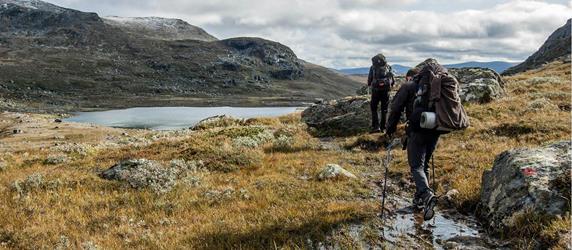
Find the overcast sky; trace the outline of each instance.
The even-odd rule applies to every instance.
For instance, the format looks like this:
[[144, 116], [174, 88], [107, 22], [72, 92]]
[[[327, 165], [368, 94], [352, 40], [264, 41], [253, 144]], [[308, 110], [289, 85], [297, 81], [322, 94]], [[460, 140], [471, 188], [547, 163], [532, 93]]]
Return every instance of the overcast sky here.
[[301, 59], [333, 68], [368, 66], [372, 55], [383, 52], [392, 63], [413, 65], [427, 57], [433, 57], [444, 63], [454, 63], [472, 60], [481, 61], [499, 60], [504, 61], [521, 61], [538, 49], [550, 34], [572, 16], [572, 0], [533, 1], [527, 0], [244, 0], [47, 0], [57, 5], [89, 12], [96, 12], [102, 16], [114, 15], [121, 16], [154, 16], [179, 18], [198, 26], [221, 39], [239, 36], [255, 36], [277, 41], [292, 48]]

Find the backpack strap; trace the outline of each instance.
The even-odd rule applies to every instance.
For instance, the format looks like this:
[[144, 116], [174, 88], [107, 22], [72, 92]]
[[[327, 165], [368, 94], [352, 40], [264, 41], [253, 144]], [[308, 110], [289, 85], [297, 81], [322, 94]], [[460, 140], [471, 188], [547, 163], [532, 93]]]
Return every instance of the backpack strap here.
[[435, 74], [431, 73], [432, 77], [431, 76], [430, 88], [430, 92], [429, 101], [431, 102], [435, 102], [439, 101], [440, 97], [441, 97], [441, 93], [442, 73]]

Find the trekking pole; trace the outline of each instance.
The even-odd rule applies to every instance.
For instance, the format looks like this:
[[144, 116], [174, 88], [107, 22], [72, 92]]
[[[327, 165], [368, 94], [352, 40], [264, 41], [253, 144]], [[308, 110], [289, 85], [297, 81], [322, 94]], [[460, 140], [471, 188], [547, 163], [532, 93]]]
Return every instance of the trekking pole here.
[[[385, 200], [386, 196], [387, 182], [388, 172], [391, 160], [391, 151], [394, 147], [400, 143], [401, 143], [399, 139], [394, 139], [387, 147], [387, 157], [384, 165], [385, 169], [384, 178], [384, 184], [382, 192], [382, 205], [381, 216], [382, 224], [385, 225], [384, 220]], [[381, 163], [383, 163], [383, 160], [381, 160]]]
[[435, 155], [432, 155], [431, 157], [432, 165], [431, 163], [432, 167], [432, 177], [433, 189], [434, 193], [436, 193], [436, 189], [435, 174], [434, 156]]

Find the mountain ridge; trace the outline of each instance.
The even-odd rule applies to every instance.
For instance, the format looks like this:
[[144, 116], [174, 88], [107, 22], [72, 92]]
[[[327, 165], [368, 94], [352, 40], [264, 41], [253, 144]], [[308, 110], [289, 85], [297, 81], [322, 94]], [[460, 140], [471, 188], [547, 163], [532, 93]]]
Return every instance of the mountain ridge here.
[[[306, 102], [312, 102], [317, 98], [337, 98], [353, 94], [362, 84], [320, 66], [303, 61], [288, 47], [280, 43], [259, 38], [242, 37], [219, 40], [213, 37], [208, 39], [179, 39], [171, 33], [151, 34], [133, 31], [118, 24], [111, 24], [97, 14], [68, 9], [40, 1], [0, 0], [0, 65], [0, 97], [32, 103], [37, 103], [37, 107], [64, 107], [73, 110], [103, 107], [109, 108], [137, 106], [192, 105], [242, 105], [253, 106], [300, 105]], [[191, 25], [177, 19], [140, 18], [135, 20], [145, 22], [160, 20], [158, 27], [162, 28], [166, 22], [173, 22], [187, 28]]]
[[568, 19], [565, 24], [554, 31], [547, 39], [537, 51], [530, 56], [522, 63], [508, 69], [502, 74], [507, 75], [511, 75], [529, 70], [538, 68], [547, 63], [558, 60], [569, 61], [572, 53], [571, 46], [571, 31], [572, 27], [571, 25], [572, 19]]

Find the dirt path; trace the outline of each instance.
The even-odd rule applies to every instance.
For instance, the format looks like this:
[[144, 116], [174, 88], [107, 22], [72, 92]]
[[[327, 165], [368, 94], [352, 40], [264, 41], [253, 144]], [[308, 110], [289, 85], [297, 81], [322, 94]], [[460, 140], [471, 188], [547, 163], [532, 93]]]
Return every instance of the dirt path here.
[[[507, 244], [502, 242], [487, 235], [474, 216], [464, 215], [451, 208], [447, 208], [445, 199], [441, 197], [434, 218], [429, 221], [424, 221], [421, 212], [415, 212], [411, 206], [412, 202], [413, 183], [404, 181], [404, 176], [389, 176], [385, 208], [385, 221], [381, 220], [380, 213], [372, 222], [358, 223], [342, 227], [331, 235], [347, 235], [356, 247], [363, 249], [485, 249], [510, 249]], [[376, 198], [381, 205], [383, 181], [380, 181], [379, 168], [372, 168], [372, 173], [365, 176], [371, 176], [368, 181], [370, 188], [375, 191]], [[320, 249], [336, 249], [339, 247], [325, 244]]]

